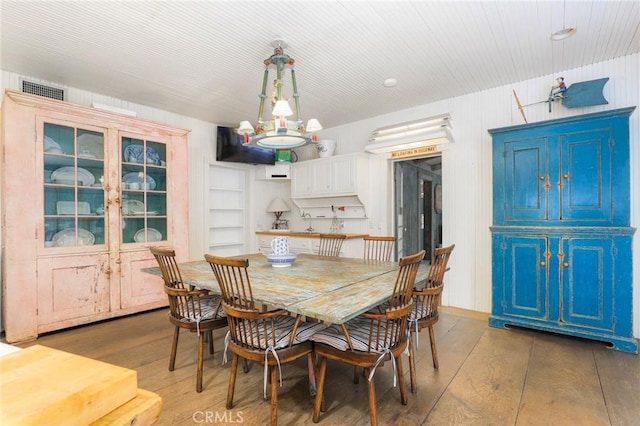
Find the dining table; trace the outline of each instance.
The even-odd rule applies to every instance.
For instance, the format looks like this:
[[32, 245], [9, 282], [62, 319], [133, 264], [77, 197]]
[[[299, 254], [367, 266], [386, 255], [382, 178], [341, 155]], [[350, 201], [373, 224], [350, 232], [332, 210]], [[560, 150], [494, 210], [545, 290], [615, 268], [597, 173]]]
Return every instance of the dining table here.
[[[298, 254], [293, 264], [287, 267], [273, 267], [261, 252], [231, 257], [249, 259], [248, 272], [254, 299], [257, 302], [328, 323], [342, 324], [382, 303], [391, 297], [399, 268], [398, 262], [375, 261], [356, 258], [319, 256], [312, 254]], [[204, 260], [182, 262], [178, 264], [184, 283], [220, 294], [220, 290], [210, 265]], [[421, 263], [416, 279], [417, 283], [426, 278], [429, 263]], [[143, 268], [143, 272], [161, 276], [159, 267]]]

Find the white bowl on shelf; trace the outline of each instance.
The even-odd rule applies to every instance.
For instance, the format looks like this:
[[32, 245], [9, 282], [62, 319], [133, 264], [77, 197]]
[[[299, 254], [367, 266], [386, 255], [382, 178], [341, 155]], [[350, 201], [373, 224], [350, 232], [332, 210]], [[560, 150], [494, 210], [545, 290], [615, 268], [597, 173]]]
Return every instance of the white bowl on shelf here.
[[294, 262], [297, 256], [297, 254], [293, 252], [283, 255], [277, 255], [271, 252], [265, 254], [268, 262], [274, 267], [281, 268], [286, 267], [290, 267]]

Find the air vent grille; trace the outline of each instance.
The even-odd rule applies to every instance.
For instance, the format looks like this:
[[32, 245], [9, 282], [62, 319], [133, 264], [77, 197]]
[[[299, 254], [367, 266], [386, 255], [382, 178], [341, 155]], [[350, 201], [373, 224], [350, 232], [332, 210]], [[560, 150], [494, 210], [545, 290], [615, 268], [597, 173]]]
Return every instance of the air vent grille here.
[[22, 80], [22, 92], [41, 96], [53, 99], [60, 100], [64, 100], [64, 89], [49, 86], [42, 84], [29, 81], [25, 80]]

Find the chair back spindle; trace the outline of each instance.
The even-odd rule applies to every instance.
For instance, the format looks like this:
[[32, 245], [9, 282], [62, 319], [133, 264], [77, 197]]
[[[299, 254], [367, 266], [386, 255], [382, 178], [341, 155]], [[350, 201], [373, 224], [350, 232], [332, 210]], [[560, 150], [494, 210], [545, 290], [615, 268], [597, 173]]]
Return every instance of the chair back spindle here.
[[217, 281], [220, 287], [223, 300], [229, 305], [241, 309], [247, 309], [251, 310], [256, 309], [247, 269], [249, 265], [248, 259], [237, 259], [210, 255], [206, 254], [205, 259], [210, 265]]
[[448, 262], [455, 245], [455, 243], [447, 247], [438, 248], [434, 249], [434, 254], [428, 270], [425, 288], [436, 287], [443, 283], [445, 273], [447, 269]]
[[341, 248], [343, 243], [346, 238], [346, 234], [320, 234], [320, 241], [319, 246], [318, 255], [323, 256], [339, 257]]
[[363, 238], [364, 242], [364, 260], [385, 261], [391, 261], [391, 258], [395, 244], [396, 239], [392, 236], [374, 236], [368, 235]]
[[166, 285], [172, 288], [185, 288], [182, 279], [181, 274], [175, 259], [175, 250], [169, 248], [157, 247], [150, 247], [150, 251], [154, 256], [158, 264], [161, 271], [162, 277]]
[[426, 252], [423, 250], [419, 252], [402, 258], [398, 261], [400, 268], [394, 284], [394, 289], [389, 301], [389, 307], [395, 307], [405, 305], [412, 301], [412, 293], [420, 263], [424, 258]]

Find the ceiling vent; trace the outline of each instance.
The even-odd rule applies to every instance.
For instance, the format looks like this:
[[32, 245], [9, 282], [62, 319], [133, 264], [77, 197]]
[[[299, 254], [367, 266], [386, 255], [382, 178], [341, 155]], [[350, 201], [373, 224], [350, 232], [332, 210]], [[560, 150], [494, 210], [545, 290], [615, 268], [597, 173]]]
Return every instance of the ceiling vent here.
[[32, 94], [49, 98], [64, 101], [64, 89], [30, 81], [26, 80], [21, 80], [21, 92]]

